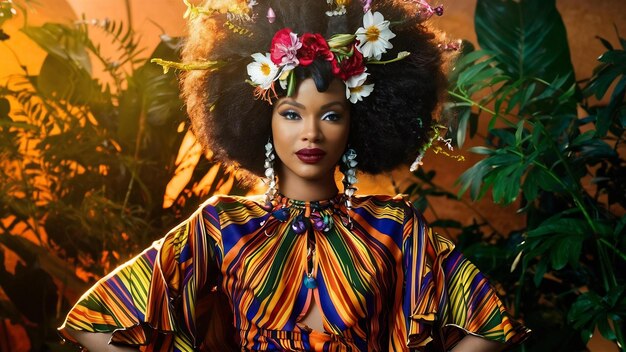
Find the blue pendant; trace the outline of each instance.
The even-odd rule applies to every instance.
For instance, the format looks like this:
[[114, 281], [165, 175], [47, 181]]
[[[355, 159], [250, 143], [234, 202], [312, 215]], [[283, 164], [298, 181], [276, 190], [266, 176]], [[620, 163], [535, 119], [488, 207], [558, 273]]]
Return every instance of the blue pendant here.
[[309, 223], [307, 218], [306, 220], [302, 215], [298, 215], [294, 220], [291, 225], [292, 229], [295, 233], [299, 235], [303, 234], [307, 231]]
[[289, 216], [289, 212], [287, 208], [281, 208], [272, 212], [272, 216], [282, 222], [283, 222], [287, 220]]
[[309, 289], [314, 289], [318, 286], [317, 285], [315, 278], [311, 276], [307, 275], [304, 279], [304, 285]]

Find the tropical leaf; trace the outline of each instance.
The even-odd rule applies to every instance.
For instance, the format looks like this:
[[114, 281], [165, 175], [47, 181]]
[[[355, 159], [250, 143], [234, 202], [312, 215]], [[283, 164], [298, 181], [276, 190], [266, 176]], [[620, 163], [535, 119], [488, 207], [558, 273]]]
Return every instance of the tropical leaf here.
[[[626, 50], [610, 50], [602, 55], [598, 60], [602, 63], [594, 70], [594, 74], [588, 83], [584, 90], [585, 95], [590, 96], [594, 96], [598, 99], [602, 99], [611, 85], [615, 84], [608, 106], [599, 108], [595, 114], [596, 130], [597, 137], [604, 137], [613, 125], [624, 127], [626, 124], [626, 112], [624, 112], [624, 103], [626, 95]], [[613, 133], [619, 135], [619, 127], [613, 129]]]
[[[102, 29], [111, 39], [111, 44], [117, 45], [117, 49], [121, 54], [118, 60], [113, 61], [116, 67], [119, 67], [129, 62], [133, 64], [137, 63], [144, 62], [146, 58], [140, 58], [139, 55], [143, 53], [144, 49], [139, 47], [139, 39], [133, 30], [131, 26], [119, 21], [113, 21], [107, 19], [97, 23], [98, 27]], [[94, 46], [93, 50], [99, 53], [101, 52], [99, 46]]]
[[[97, 80], [93, 79], [87, 70], [78, 69], [74, 64], [68, 64], [68, 61], [59, 59], [56, 55], [47, 55], [43, 63], [37, 78], [37, 88], [45, 97], [54, 98], [60, 100], [66, 100], [71, 103], [77, 105], [84, 105], [101, 100], [101, 88]], [[58, 83], [65, 80], [65, 84]]]
[[[508, 288], [515, 292], [508, 295], [539, 338], [528, 341], [528, 349], [534, 351], [581, 350], [596, 329], [606, 338], [624, 347], [623, 322], [626, 315], [624, 308], [624, 272], [614, 268], [623, 266], [626, 259], [623, 210], [626, 205], [624, 159], [619, 151], [624, 143], [626, 120], [626, 61], [623, 50], [602, 39], [608, 51], [601, 56], [599, 65], [582, 94], [574, 79], [564, 27], [553, 0], [478, 0], [475, 19], [478, 40], [483, 51], [470, 53], [458, 61], [450, 94], [456, 103], [449, 106], [461, 119], [459, 126], [466, 128], [468, 109], [491, 115], [485, 146], [469, 149], [486, 157], [472, 166], [458, 179], [461, 194], [469, 190], [473, 199], [482, 198], [490, 189], [495, 202], [509, 203], [515, 200], [520, 190], [525, 194], [518, 211], [526, 216], [523, 242], [513, 251], [519, 254], [520, 278]], [[487, 258], [498, 253], [485, 245], [473, 245], [471, 249]], [[605, 98], [610, 93], [608, 105], [589, 106], [585, 97]], [[576, 299], [571, 290], [583, 286], [588, 293]], [[581, 119], [577, 104], [590, 113]], [[464, 141], [464, 131], [457, 131], [457, 141]], [[510, 275], [507, 271], [498, 279], [505, 282]], [[483, 235], [475, 238], [473, 242], [490, 237]], [[564, 333], [557, 335], [551, 333], [555, 328]], [[619, 37], [622, 48], [626, 41]]]
[[40, 27], [33, 27], [29, 26], [21, 29], [25, 34], [49, 54], [54, 56], [70, 65], [74, 65], [77, 69], [86, 71], [90, 76], [92, 72], [92, 65], [85, 44], [88, 40], [86, 32], [74, 30], [67, 26], [61, 24], [47, 23]]
[[556, 8], [555, 0], [478, 0], [475, 15], [475, 25], [478, 42], [481, 48], [492, 52], [499, 63], [498, 67], [514, 80], [523, 80], [529, 77], [537, 77], [549, 82], [559, 77], [568, 77], [568, 85], [574, 84], [574, 77], [565, 27], [559, 13]]
[[620, 329], [622, 322], [620, 316], [626, 308], [626, 286], [621, 285], [615, 287], [611, 290], [603, 297], [594, 292], [586, 292], [578, 296], [571, 308], [568, 314], [568, 321], [576, 328], [581, 329], [581, 337], [585, 343], [592, 337], [591, 333], [597, 328], [603, 337], [611, 341], [617, 341], [617, 335], [624, 333], [616, 329]]

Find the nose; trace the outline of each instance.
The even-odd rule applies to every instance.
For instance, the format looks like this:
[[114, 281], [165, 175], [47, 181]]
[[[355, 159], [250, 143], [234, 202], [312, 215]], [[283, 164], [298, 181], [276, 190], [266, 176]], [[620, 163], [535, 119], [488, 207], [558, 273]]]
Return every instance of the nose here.
[[319, 119], [310, 117], [304, 119], [302, 134], [302, 140], [312, 142], [317, 142], [321, 140], [322, 136]]

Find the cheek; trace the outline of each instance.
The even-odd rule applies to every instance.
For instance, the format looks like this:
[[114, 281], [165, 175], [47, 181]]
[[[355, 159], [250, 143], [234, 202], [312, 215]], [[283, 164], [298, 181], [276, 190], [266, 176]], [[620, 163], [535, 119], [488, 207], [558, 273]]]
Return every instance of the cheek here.
[[343, 127], [335, 130], [331, 132], [329, 136], [332, 141], [333, 147], [334, 145], [333, 152], [338, 160], [340, 159], [347, 147], [349, 136], [349, 127]]
[[350, 123], [349, 118], [341, 128], [337, 131], [338, 137], [337, 137], [343, 144], [345, 150], [346, 145], [347, 146], [349, 138], [350, 132]]
[[288, 124], [283, 120], [273, 118], [271, 128], [272, 126], [272, 138], [275, 152], [279, 155], [287, 151], [290, 147], [291, 142], [293, 138], [293, 128], [289, 128]]

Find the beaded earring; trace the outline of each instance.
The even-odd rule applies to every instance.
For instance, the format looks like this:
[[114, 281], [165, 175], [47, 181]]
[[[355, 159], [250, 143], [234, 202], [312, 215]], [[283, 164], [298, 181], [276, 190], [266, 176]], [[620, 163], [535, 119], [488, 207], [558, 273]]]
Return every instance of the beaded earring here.
[[356, 151], [352, 148], [348, 148], [341, 158], [340, 169], [344, 176], [342, 180], [344, 187], [344, 193], [346, 197], [345, 201], [348, 214], [348, 221], [347, 226], [351, 227], [352, 223], [350, 213], [352, 206], [352, 197], [357, 189], [353, 185], [357, 183], [356, 172], [356, 167], [358, 163], [356, 159], [357, 155]]
[[265, 146], [265, 159], [264, 164], [266, 181], [268, 185], [268, 188], [265, 194], [266, 203], [269, 205], [274, 198], [277, 192], [277, 185], [276, 178], [274, 170], [274, 161], [276, 157], [274, 152], [274, 148], [271, 139], [267, 139], [269, 140]]

